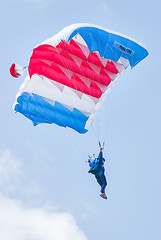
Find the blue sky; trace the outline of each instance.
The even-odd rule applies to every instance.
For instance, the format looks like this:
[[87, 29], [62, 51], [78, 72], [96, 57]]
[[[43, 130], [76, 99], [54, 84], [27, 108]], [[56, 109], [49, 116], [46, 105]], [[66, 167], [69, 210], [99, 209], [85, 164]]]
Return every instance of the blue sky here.
[[[46, 240], [56, 239], [61, 240], [98, 240], [142, 240], [161, 239], [161, 226], [161, 150], [160, 146], [161, 138], [161, 114], [160, 107], [161, 99], [160, 60], [161, 49], [160, 45], [161, 39], [160, 25], [161, 19], [160, 12], [161, 4], [159, 0], [130, 2], [126, 0], [120, 1], [105, 1], [99, 0], [87, 1], [23, 0], [6, 0], [1, 3], [0, 25], [1, 33], [1, 87], [0, 104], [1, 108], [0, 169], [0, 238], [6, 240], [31, 240], [35, 239]], [[13, 112], [12, 107], [16, 95], [25, 76], [19, 79], [13, 79], [9, 73], [9, 68], [13, 61], [23, 66], [27, 65], [33, 48], [38, 44], [57, 33], [65, 26], [80, 22], [93, 23], [129, 36], [143, 43], [151, 54], [133, 69], [129, 69], [113, 88], [100, 113], [100, 117], [94, 122], [94, 128], [105, 118], [108, 128], [104, 155], [106, 159], [106, 173], [108, 180], [108, 186], [107, 190], [108, 200], [104, 201], [99, 196], [99, 188], [93, 176], [88, 174], [88, 167], [86, 162], [88, 154], [98, 153], [97, 139], [92, 128], [86, 135], [80, 135], [68, 129], [63, 129], [54, 125], [41, 125], [34, 128], [31, 122], [22, 116]]]

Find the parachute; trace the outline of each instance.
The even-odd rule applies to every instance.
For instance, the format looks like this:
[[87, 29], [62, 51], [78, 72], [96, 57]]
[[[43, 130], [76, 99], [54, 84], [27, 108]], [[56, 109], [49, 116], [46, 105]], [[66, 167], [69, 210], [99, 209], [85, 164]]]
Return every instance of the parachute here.
[[23, 67], [17, 64], [13, 63], [10, 68], [10, 73], [13, 77], [17, 78], [21, 76], [23, 76]]
[[29, 63], [28, 69], [29, 75], [27, 76], [18, 93], [14, 105], [14, 110], [22, 114], [33, 122], [34, 126], [41, 123], [56, 124], [63, 127], [69, 127], [82, 134], [86, 133], [89, 129], [99, 110], [103, 102], [116, 81], [124, 72], [129, 66], [134, 67], [149, 54], [143, 45], [130, 38], [93, 24], [73, 24], [63, 29], [59, 33], [48, 39], [34, 48]]

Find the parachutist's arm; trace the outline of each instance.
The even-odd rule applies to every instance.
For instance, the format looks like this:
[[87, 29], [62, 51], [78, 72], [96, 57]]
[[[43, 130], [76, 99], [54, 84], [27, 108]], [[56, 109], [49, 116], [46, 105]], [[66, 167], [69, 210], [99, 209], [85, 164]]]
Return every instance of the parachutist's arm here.
[[101, 161], [103, 157], [102, 148], [100, 148], [100, 152], [98, 157], [99, 161]]
[[92, 162], [91, 161], [91, 158], [88, 154], [88, 163]]

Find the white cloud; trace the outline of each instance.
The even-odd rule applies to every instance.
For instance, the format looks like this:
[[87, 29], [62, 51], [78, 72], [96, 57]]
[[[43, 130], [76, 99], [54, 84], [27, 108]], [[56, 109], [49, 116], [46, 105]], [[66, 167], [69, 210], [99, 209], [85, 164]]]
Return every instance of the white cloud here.
[[17, 158], [13, 156], [9, 150], [1, 150], [0, 153], [0, 184], [1, 190], [12, 191], [17, 183], [18, 183], [20, 177], [22, 173], [21, 170], [21, 166], [20, 162]]
[[7, 240], [55, 240], [87, 240], [87, 239], [81, 230], [79, 230], [75, 221], [71, 214], [67, 213], [63, 213], [49, 212], [42, 208], [24, 208], [20, 202], [8, 199], [0, 195], [0, 239]]
[[30, 198], [32, 203], [34, 197], [35, 200], [35, 196], [40, 197], [41, 194], [43, 194], [43, 191], [40, 184], [32, 177], [28, 177], [28, 172], [24, 165], [23, 167], [23, 162], [22, 160], [17, 158], [12, 152], [7, 149], [3, 150], [0, 150], [0, 192], [4, 194], [5, 195], [11, 195], [9, 194], [15, 195], [15, 194], [22, 198], [27, 198], [27, 202]]
[[55, 212], [56, 207], [51, 204], [48, 208], [48, 203], [44, 203], [44, 207], [34, 208], [36, 207], [27, 207], [23, 204], [22, 199], [17, 200], [6, 197], [10, 191], [15, 192], [12, 190], [19, 188], [19, 192], [23, 186], [20, 182], [23, 175], [23, 169], [21, 165], [21, 161], [16, 158], [13, 153], [8, 150], [0, 151], [0, 239], [7, 240], [76, 240], [87, 240], [83, 232], [79, 229], [73, 216], [69, 213], [63, 212], [65, 213]]
[[108, 11], [108, 7], [107, 3], [104, 2], [101, 4], [103, 9], [105, 12]]

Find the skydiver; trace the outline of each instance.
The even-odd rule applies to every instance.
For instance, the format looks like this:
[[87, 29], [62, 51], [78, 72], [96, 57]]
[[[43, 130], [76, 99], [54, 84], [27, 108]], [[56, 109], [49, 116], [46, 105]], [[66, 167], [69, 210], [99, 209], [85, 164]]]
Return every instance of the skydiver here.
[[90, 169], [88, 172], [89, 173], [90, 173], [94, 174], [96, 179], [98, 183], [101, 187], [101, 192], [100, 196], [105, 199], [107, 199], [107, 197], [105, 193], [105, 189], [107, 185], [107, 183], [106, 178], [104, 173], [105, 171], [104, 165], [105, 159], [104, 160], [102, 151], [103, 149], [104, 148], [100, 147], [100, 152], [97, 158], [96, 158], [92, 161], [93, 160], [89, 157], [88, 161]]

